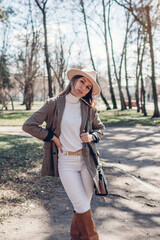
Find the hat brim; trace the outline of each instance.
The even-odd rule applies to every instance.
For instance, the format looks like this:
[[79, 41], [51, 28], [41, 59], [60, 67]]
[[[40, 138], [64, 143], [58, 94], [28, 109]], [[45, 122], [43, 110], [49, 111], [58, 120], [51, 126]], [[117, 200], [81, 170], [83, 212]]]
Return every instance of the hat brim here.
[[70, 69], [69, 71], [68, 69], [67, 76], [70, 81], [74, 76], [79, 75], [86, 77], [92, 84], [93, 86], [92, 94], [93, 96], [101, 94], [100, 93], [100, 88], [96, 81], [89, 75], [83, 71], [76, 69]]

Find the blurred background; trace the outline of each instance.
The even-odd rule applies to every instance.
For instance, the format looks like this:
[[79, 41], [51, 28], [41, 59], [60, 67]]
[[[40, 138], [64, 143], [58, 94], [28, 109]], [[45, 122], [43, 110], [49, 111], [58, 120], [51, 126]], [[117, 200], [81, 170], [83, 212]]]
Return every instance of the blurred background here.
[[69, 68], [75, 67], [80, 69], [85, 68], [94, 68], [98, 74], [97, 80], [101, 87], [101, 93], [97, 100], [99, 109], [104, 110], [117, 109], [124, 110], [134, 108], [146, 117], [149, 110], [153, 118], [159, 117], [159, 108], [158, 104], [160, 96], [160, 46], [159, 42], [160, 32], [160, 0], [100, 0], [73, 0], [64, 1], [62, 0], [13, 0], [0, 0], [0, 111], [2, 116], [4, 110], [16, 109], [21, 108], [31, 111], [36, 104], [41, 105], [49, 98], [58, 95], [68, 84], [66, 73]]

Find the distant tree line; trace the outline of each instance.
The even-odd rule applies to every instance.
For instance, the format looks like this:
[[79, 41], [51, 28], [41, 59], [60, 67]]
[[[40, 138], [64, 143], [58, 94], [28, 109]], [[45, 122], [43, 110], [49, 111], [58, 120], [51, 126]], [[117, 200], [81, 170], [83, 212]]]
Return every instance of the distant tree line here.
[[[16, 93], [22, 92], [24, 97], [24, 103], [27, 111], [31, 109], [34, 99], [34, 94], [35, 79], [40, 75], [47, 74], [48, 84], [48, 97], [52, 97], [56, 94], [57, 88], [59, 92], [65, 88], [66, 80], [66, 72], [69, 67], [75, 67], [82, 68], [86, 65], [83, 61], [84, 57], [84, 52], [78, 47], [83, 45], [87, 46], [85, 55], [89, 57], [88, 63], [98, 72], [97, 82], [101, 85], [102, 75], [100, 71], [102, 62], [98, 61], [95, 52], [95, 44], [93, 34], [101, 41], [101, 46], [104, 50], [106, 57], [103, 61], [103, 65], [107, 73], [105, 79], [109, 86], [110, 97], [113, 109], [117, 109], [117, 101], [115, 93], [115, 81], [118, 89], [121, 111], [132, 107], [132, 99], [129, 87], [131, 74], [135, 81], [135, 96], [137, 112], [142, 111], [145, 116], [147, 116], [146, 105], [146, 93], [144, 79], [147, 75], [151, 81], [154, 108], [153, 117], [159, 117], [158, 95], [157, 92], [156, 79], [158, 78], [156, 69], [159, 64], [156, 60], [155, 53], [159, 54], [159, 50], [156, 45], [156, 33], [160, 31], [159, 26], [160, 15], [159, 0], [142, 1], [144, 0], [91, 0], [87, 1], [81, 0], [72, 0], [66, 1], [58, 0], [54, 1], [44, 0], [13, 1], [9, 0], [7, 6], [4, 5], [4, 1], [0, 1], [0, 30], [1, 38], [0, 61], [0, 102], [2, 109], [7, 107], [8, 101], [14, 102], [9, 91], [16, 86], [11, 83], [10, 76], [11, 71], [15, 71], [15, 78], [19, 85]], [[123, 43], [119, 47], [120, 55], [116, 52], [113, 28], [113, 18], [117, 16], [115, 10], [123, 12], [123, 20], [117, 23], [123, 30], [121, 36]], [[10, 35], [17, 28], [17, 37], [20, 46], [15, 53], [11, 52], [12, 44], [16, 48], [13, 42], [10, 42]], [[100, 95], [108, 111], [111, 107], [104, 95], [104, 89], [101, 89]], [[125, 79], [125, 83], [127, 98], [126, 100], [122, 89], [122, 79]], [[51, 28], [56, 26], [56, 36], [51, 41]], [[130, 72], [131, 67], [129, 63], [133, 62], [134, 73]], [[69, 37], [70, 29], [72, 29], [72, 33]], [[17, 3], [21, 10], [17, 9]], [[134, 49], [131, 57], [131, 49]], [[76, 53], [74, 49], [78, 49]]]

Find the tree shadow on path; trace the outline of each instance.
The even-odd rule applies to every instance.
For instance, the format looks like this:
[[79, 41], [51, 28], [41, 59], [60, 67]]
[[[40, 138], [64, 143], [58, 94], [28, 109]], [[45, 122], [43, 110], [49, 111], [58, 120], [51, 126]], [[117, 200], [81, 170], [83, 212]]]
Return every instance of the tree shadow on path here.
[[[8, 194], [3, 194], [0, 201], [1, 209], [8, 208], [8, 214], [12, 213], [12, 209], [26, 202], [35, 202], [41, 205], [47, 213], [45, 220], [49, 227], [45, 232], [44, 228], [39, 229], [40, 239], [51, 240], [70, 240], [69, 233], [73, 210], [70, 202], [61, 184], [59, 178], [47, 177], [41, 177], [40, 172], [43, 150], [43, 143], [33, 138], [21, 136], [2, 135], [0, 141], [3, 143], [0, 149], [0, 153], [1, 189]], [[156, 200], [151, 198], [148, 192], [143, 191], [134, 180], [116, 169], [108, 165], [104, 170], [108, 179], [109, 185], [109, 197], [93, 197], [92, 206], [95, 222], [100, 236], [100, 240], [114, 239], [121, 240], [130, 240], [151, 239], [158, 240], [160, 234], [159, 230], [160, 224], [159, 220], [160, 210]], [[137, 168], [139, 165], [139, 161], [135, 155], [131, 162], [128, 160], [131, 153], [124, 154], [123, 149], [126, 150], [126, 146], [123, 147], [122, 140], [116, 138], [120, 131], [112, 129], [109, 134], [107, 133], [103, 141], [98, 145], [102, 156], [108, 156], [104, 159], [109, 163], [117, 162], [121, 159], [128, 164]], [[140, 146], [135, 145], [139, 140], [147, 136], [145, 130], [140, 137], [134, 132], [129, 136], [131, 139], [126, 140], [130, 150]], [[150, 146], [148, 141], [142, 145], [146, 148]], [[125, 129], [120, 134], [127, 134], [129, 130]], [[33, 237], [32, 232], [35, 229], [31, 229], [30, 237]], [[149, 158], [145, 163], [150, 166]], [[158, 159], [153, 160], [159, 165]], [[151, 135], [147, 137], [152, 137], [152, 133], [147, 133]], [[2, 218], [7, 217], [2, 214]], [[155, 139], [150, 141], [155, 141]], [[26, 234], [22, 231], [24, 235]]]

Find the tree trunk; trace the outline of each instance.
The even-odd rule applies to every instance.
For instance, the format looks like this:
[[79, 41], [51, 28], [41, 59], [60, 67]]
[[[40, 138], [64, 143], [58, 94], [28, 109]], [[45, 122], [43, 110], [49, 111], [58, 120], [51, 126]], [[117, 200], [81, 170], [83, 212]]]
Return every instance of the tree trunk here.
[[[3, 104], [3, 80], [1, 75], [0, 77], [0, 104], [4, 105]], [[0, 73], [2, 73], [2, 64], [0, 64]]]
[[24, 96], [24, 100], [26, 108], [26, 110], [31, 110], [32, 102], [32, 88], [31, 83], [29, 78], [28, 78], [24, 81], [26, 82], [25, 85]]
[[48, 76], [48, 85], [49, 89], [48, 90], [48, 94], [50, 98], [53, 97], [52, 87], [52, 83], [51, 70], [49, 58], [48, 49], [48, 45], [47, 34], [46, 19], [46, 13], [44, 8], [43, 15], [43, 22], [44, 32], [45, 42], [44, 46], [45, 52], [46, 64]]
[[139, 97], [139, 73], [136, 77], [136, 86], [135, 95], [137, 110], [137, 112], [140, 112]]
[[112, 59], [113, 63], [115, 76], [117, 81], [118, 86], [119, 94], [121, 105], [121, 110], [126, 110], [126, 106], [125, 102], [124, 97], [121, 86], [121, 72], [122, 64], [124, 53], [124, 45], [123, 48], [121, 56], [121, 59], [119, 67], [119, 74], [117, 74], [117, 71], [114, 55], [113, 43], [110, 27], [110, 2], [109, 0], [108, 16], [108, 27], [109, 33], [111, 44]]
[[[14, 110], [14, 104], [13, 99], [9, 92], [5, 91], [6, 95], [8, 95], [9, 98], [12, 106], [12, 110]], [[7, 105], [9, 102], [8, 100], [8, 102]]]
[[0, 78], [0, 104], [3, 104], [3, 90], [1, 80], [1, 76]]
[[[84, 8], [84, 4], [83, 0], [80, 0], [80, 4], [82, 8], [82, 11], [84, 19], [85, 28], [87, 37], [87, 41], [90, 55], [90, 57], [92, 64], [94, 70], [96, 71], [96, 70], [93, 58], [92, 53], [90, 42], [89, 36], [87, 23], [86, 18], [85, 10]], [[107, 101], [102, 92], [102, 89], [100, 92], [100, 95], [102, 99], [103, 100], [105, 105], [106, 105], [108, 111], [109, 110], [111, 109], [108, 102]], [[96, 81], [97, 79], [97, 83], [99, 84], [100, 87], [100, 85], [97, 77]]]
[[119, 93], [121, 105], [121, 110], [123, 110], [121, 111], [126, 110], [126, 106], [124, 97], [121, 86], [121, 82], [120, 79], [117, 79]]
[[146, 6], [147, 20], [147, 31], [149, 36], [150, 52], [151, 59], [152, 75], [151, 79], [152, 81], [152, 87], [154, 103], [154, 112], [152, 117], [154, 118], [155, 117], [160, 117], [158, 105], [158, 99], [156, 87], [155, 76], [155, 66], [154, 57], [153, 42], [151, 28], [150, 14], [149, 10], [150, 12], [149, 6]]
[[139, 71], [140, 65], [140, 51], [141, 47], [140, 42], [140, 28], [138, 29], [137, 44], [137, 58], [136, 73], [136, 84], [135, 95], [137, 110], [137, 112], [140, 112], [139, 95], [139, 84], [140, 70]]
[[129, 14], [128, 12], [127, 21], [126, 35], [125, 38], [124, 53], [124, 67], [125, 75], [126, 85], [126, 89], [128, 101], [128, 105], [129, 109], [132, 109], [132, 105], [131, 96], [129, 90], [128, 78], [127, 63], [127, 48], [128, 36], [129, 26], [128, 28], [129, 22]]
[[124, 61], [125, 73], [126, 87], [127, 96], [128, 100], [128, 105], [129, 109], [132, 109], [132, 103], [131, 96], [129, 90], [128, 78], [127, 65], [127, 45], [126, 43], [125, 50], [125, 57]]
[[108, 75], [109, 83], [111, 98], [113, 106], [113, 109], [117, 109], [117, 105], [115, 96], [114, 91], [112, 84], [111, 72], [110, 63], [110, 59], [108, 47], [107, 32], [106, 21], [106, 17], [105, 10], [106, 12], [104, 0], [102, 0], [103, 10], [103, 16], [104, 30], [105, 46], [107, 61], [107, 65]]
[[142, 112], [144, 115], [145, 116], [147, 116], [146, 106], [145, 101], [145, 90], [144, 85], [143, 76], [141, 73], [141, 90], [142, 98], [142, 102], [141, 106]]
[[147, 38], [147, 36], [144, 36], [143, 45], [142, 53], [141, 55], [140, 68], [141, 84], [141, 106], [142, 114], [143, 112], [144, 116], [147, 116], [147, 114], [145, 102], [145, 91], [143, 77], [143, 72], [142, 74], [143, 70], [142, 72], [143, 68], [143, 59], [145, 51], [146, 42]]
[[38, 0], [35, 0], [36, 3], [39, 8], [42, 12], [43, 16], [43, 20], [44, 36], [44, 51], [46, 63], [47, 72], [48, 76], [48, 95], [50, 98], [53, 97], [52, 85], [51, 68], [49, 59], [48, 48], [47, 30], [46, 19], [46, 7], [45, 9], [47, 1], [47, 0], [43, 1], [42, 0], [43, 8], [41, 6]]

